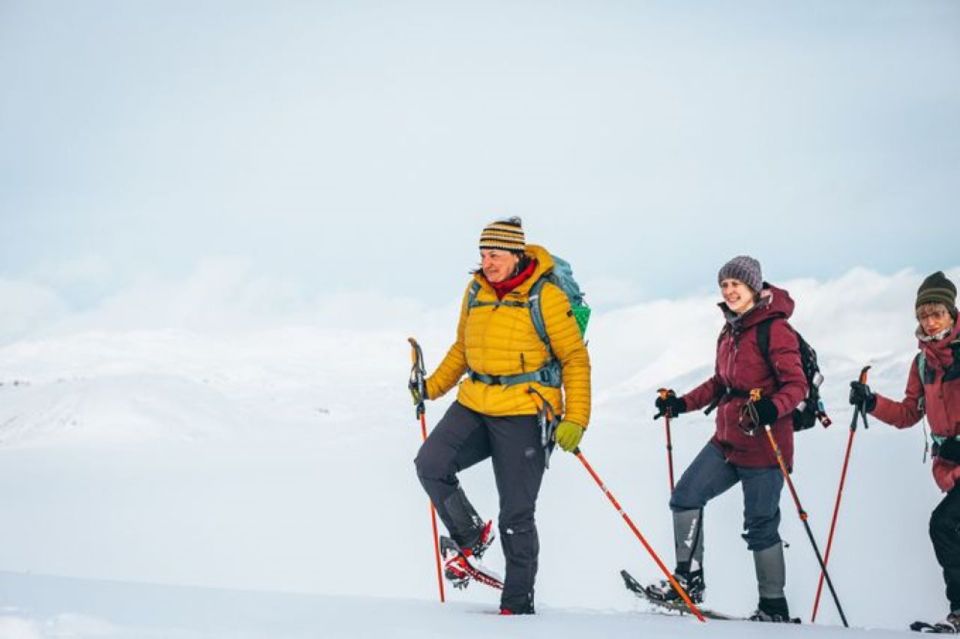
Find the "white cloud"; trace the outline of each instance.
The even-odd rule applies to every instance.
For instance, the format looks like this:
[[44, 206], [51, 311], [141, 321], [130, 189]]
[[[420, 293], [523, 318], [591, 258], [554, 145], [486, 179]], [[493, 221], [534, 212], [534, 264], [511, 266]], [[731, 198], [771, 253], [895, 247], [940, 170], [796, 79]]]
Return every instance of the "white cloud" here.
[[47, 325], [65, 315], [68, 309], [63, 301], [54, 290], [31, 282], [0, 279], [0, 297], [3, 301], [4, 312], [0, 316], [0, 340], [8, 341], [30, 333], [39, 326]]
[[7, 639], [42, 639], [43, 635], [39, 626], [32, 620], [14, 616], [0, 616], [0, 637]]
[[[180, 366], [198, 372], [230, 368], [236, 378], [281, 375], [300, 376], [312, 366], [372, 375], [394, 357], [400, 370], [407, 356], [406, 336], [417, 337], [425, 351], [428, 367], [437, 365], [453, 341], [461, 294], [458, 286], [443, 306], [429, 308], [414, 300], [363, 291], [308, 298], [290, 284], [258, 275], [245, 260], [211, 258], [182, 280], [140, 280], [91, 310], [69, 313], [53, 292], [29, 283], [0, 281], [0, 291], [9, 302], [0, 328], [7, 341], [5, 375], [41, 374], [46, 360], [57, 363], [58, 375], [94, 369], [104, 374], [131, 373], [176, 374]], [[716, 335], [722, 324], [715, 293], [595, 309], [587, 334], [592, 353], [597, 401], [632, 393], [711, 367]], [[889, 276], [858, 267], [833, 280], [806, 279], [781, 282], [797, 303], [793, 323], [832, 365], [853, 367], [908, 351], [914, 347], [912, 306], [916, 290], [924, 275], [908, 269]], [[600, 292], [629, 291], [629, 287], [612, 278], [596, 287]], [[954, 267], [947, 274], [960, 282], [960, 268]]]
[[592, 278], [589, 283], [589, 289], [585, 291], [587, 303], [593, 306], [603, 306], [617, 308], [641, 299], [643, 295], [643, 291], [636, 281], [618, 277]]
[[35, 273], [35, 278], [58, 288], [95, 285], [99, 285], [111, 276], [111, 266], [108, 260], [101, 255], [89, 254], [72, 259], [41, 265]]
[[[181, 278], [140, 278], [93, 308], [72, 312], [55, 290], [29, 281], [0, 280], [0, 292], [7, 305], [0, 323], [0, 337], [8, 342], [28, 336], [67, 335], [85, 332], [180, 330], [203, 333], [266, 330], [287, 327], [364, 332], [396, 332], [443, 341], [444, 350], [452, 338], [462, 292], [459, 285], [448, 292], [446, 305], [429, 307], [416, 300], [368, 289], [309, 296], [292, 282], [258, 273], [249, 260], [234, 258], [211, 258], [201, 261], [191, 273]], [[710, 336], [722, 321], [714, 305], [718, 298], [714, 293], [632, 304], [640, 293], [629, 281], [613, 277], [582, 282], [595, 309], [587, 337], [598, 347], [610, 341], [624, 342], [607, 369], [619, 380], [631, 362], [643, 362], [664, 373], [676, 368], [671, 362], [685, 362], [709, 350]], [[912, 321], [911, 304], [923, 275], [909, 269], [887, 276], [864, 268], [857, 268], [831, 280], [802, 279], [785, 282], [797, 304], [794, 321], [803, 331], [816, 336], [818, 349], [844, 353], [857, 360], [883, 353], [890, 325], [907, 332]], [[664, 350], [665, 341], [675, 346], [662, 364], [654, 361]], [[947, 273], [960, 282], [960, 269], [954, 268]]]

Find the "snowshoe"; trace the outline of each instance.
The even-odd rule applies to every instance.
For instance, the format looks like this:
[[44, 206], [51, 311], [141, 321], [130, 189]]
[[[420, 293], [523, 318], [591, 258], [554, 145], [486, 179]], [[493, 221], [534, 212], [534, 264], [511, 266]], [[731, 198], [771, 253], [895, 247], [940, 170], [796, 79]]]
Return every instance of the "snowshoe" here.
[[910, 629], [917, 632], [941, 634], [960, 634], [960, 613], [950, 613], [944, 620], [933, 624], [921, 621], [917, 621], [911, 624]]
[[467, 587], [472, 580], [494, 588], [502, 590], [503, 582], [499, 575], [482, 564], [471, 548], [460, 548], [450, 537], [440, 536], [440, 544], [444, 567], [444, 575], [454, 588], [463, 589]]
[[[673, 576], [695, 604], [702, 603], [705, 591], [705, 585], [702, 569], [688, 573], [678, 572]], [[655, 584], [649, 585], [645, 589], [649, 598], [667, 603], [678, 602], [682, 603], [682, 599], [669, 581], [664, 579]]]

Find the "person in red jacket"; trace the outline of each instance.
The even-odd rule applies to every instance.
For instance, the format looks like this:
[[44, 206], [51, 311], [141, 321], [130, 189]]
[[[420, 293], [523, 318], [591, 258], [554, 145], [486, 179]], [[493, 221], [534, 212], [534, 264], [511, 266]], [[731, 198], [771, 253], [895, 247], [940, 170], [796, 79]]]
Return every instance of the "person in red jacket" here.
[[920, 351], [911, 364], [903, 400], [895, 401], [872, 391], [870, 387], [857, 381], [851, 382], [850, 402], [863, 408], [878, 419], [898, 428], [912, 427], [926, 415], [934, 442], [932, 471], [935, 482], [946, 495], [931, 515], [929, 530], [937, 559], [942, 568], [951, 610], [939, 630], [954, 633], [960, 632], [960, 516], [960, 491], [956, 487], [960, 474], [960, 358], [960, 329], [956, 304], [957, 288], [941, 271], [927, 277], [918, 289], [915, 308], [918, 325], [916, 332]]
[[[709, 406], [717, 408], [715, 434], [682, 475], [671, 497], [676, 551], [675, 576], [695, 602], [703, 601], [704, 591], [702, 517], [706, 503], [740, 482], [744, 498], [744, 538], [753, 553], [759, 592], [758, 608], [750, 619], [758, 621], [790, 621], [789, 610], [785, 595], [785, 564], [779, 529], [780, 517], [779, 500], [784, 481], [775, 454], [763, 431], [769, 424], [788, 467], [792, 467], [793, 449], [792, 412], [807, 395], [808, 385], [802, 366], [798, 336], [788, 323], [795, 304], [787, 292], [763, 281], [759, 261], [749, 256], [736, 256], [720, 269], [718, 279], [723, 299], [719, 305], [726, 322], [718, 340], [714, 376], [680, 398], [671, 390], [655, 402], [659, 411], [674, 416]], [[678, 596], [666, 580], [647, 589], [651, 595], [670, 601]], [[762, 324], [769, 333], [769, 352], [762, 353], [757, 334]], [[761, 399], [748, 406], [752, 389], [761, 389]]]

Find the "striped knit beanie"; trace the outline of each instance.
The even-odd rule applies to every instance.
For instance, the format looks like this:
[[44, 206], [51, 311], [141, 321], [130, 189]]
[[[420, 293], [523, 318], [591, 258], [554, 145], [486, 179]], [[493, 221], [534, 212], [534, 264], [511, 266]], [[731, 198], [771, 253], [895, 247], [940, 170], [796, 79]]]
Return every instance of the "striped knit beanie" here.
[[718, 276], [718, 283], [722, 283], [724, 279], [735, 279], [742, 282], [752, 289], [755, 293], [759, 293], [762, 289], [763, 281], [760, 263], [755, 259], [749, 256], [737, 256], [726, 263], [720, 270]]
[[955, 284], [948, 279], [941, 270], [927, 277], [919, 287], [915, 307], [916, 309], [925, 304], [943, 304], [950, 312], [956, 320], [957, 314], [956, 302], [957, 290]]
[[480, 236], [479, 249], [498, 249], [522, 253], [525, 249], [525, 236], [522, 227], [522, 220], [518, 217], [512, 217], [507, 219], [494, 222], [486, 226]]

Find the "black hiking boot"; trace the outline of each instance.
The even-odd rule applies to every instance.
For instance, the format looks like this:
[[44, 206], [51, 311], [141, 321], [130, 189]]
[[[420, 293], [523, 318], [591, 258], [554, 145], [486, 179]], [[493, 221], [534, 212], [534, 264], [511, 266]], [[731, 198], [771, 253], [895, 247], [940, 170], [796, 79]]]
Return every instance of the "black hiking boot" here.
[[792, 623], [795, 621], [790, 617], [787, 602], [785, 598], [770, 599], [761, 597], [759, 601], [758, 608], [748, 619], [751, 621], [787, 623]]
[[[704, 597], [705, 585], [702, 569], [685, 573], [679, 570], [673, 576], [694, 603], [702, 603]], [[681, 597], [668, 580], [662, 580], [645, 588], [648, 596], [657, 600], [670, 603], [682, 601]]]

